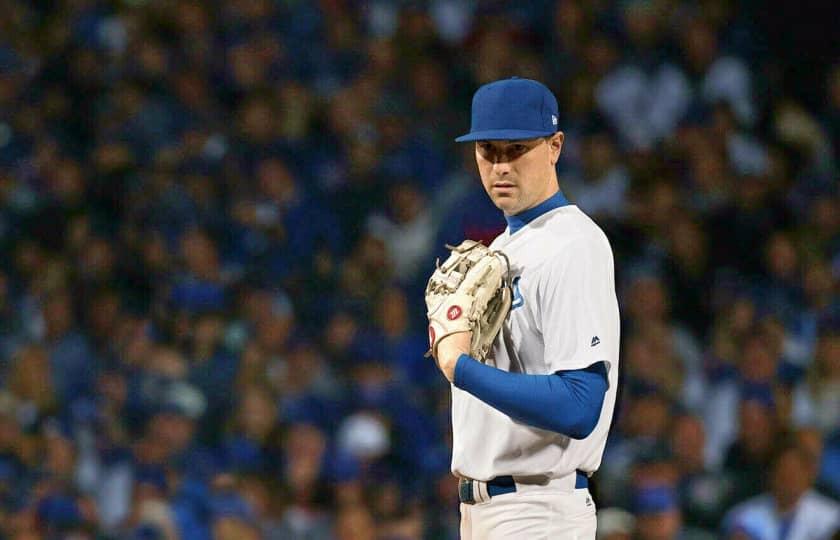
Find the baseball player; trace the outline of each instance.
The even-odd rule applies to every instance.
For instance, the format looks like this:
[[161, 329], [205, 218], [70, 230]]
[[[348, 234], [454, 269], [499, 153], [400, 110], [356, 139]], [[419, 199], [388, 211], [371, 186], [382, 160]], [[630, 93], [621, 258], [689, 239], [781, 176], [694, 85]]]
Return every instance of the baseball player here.
[[[459, 330], [447, 334], [430, 312], [431, 352], [452, 387], [453, 454], [451, 469], [459, 479], [462, 539], [595, 539], [596, 509], [588, 490], [588, 477], [599, 467], [613, 413], [618, 379], [619, 319], [611, 248], [601, 228], [560, 193], [555, 169], [565, 136], [558, 129], [558, 106], [552, 91], [537, 81], [512, 77], [479, 87], [472, 101], [471, 131], [455, 140], [473, 143], [481, 181], [491, 200], [504, 214], [508, 227], [488, 247], [504, 254], [509, 262], [512, 294], [510, 309], [483, 362], [470, 355], [472, 332]], [[463, 310], [448, 307], [449, 320], [459, 317]]]

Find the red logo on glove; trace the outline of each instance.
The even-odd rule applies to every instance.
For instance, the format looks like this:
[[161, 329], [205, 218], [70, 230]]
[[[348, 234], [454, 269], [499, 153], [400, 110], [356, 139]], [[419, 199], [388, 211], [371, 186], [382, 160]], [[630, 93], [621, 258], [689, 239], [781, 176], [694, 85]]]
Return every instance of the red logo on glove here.
[[434, 344], [435, 338], [435, 332], [432, 326], [430, 325], [428, 329], [429, 333], [429, 340], [430, 346]]
[[447, 312], [447, 317], [450, 321], [455, 320], [462, 315], [462, 309], [456, 305], [449, 308]]

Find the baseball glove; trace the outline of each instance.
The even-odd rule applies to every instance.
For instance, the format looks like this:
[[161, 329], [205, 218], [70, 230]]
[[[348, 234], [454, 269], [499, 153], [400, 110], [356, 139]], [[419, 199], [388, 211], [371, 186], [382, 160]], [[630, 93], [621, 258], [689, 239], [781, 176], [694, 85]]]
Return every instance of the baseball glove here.
[[445, 337], [457, 332], [472, 331], [470, 356], [484, 362], [511, 306], [511, 291], [509, 261], [501, 251], [492, 251], [481, 243], [467, 239], [457, 246], [445, 246], [453, 252], [442, 265], [437, 261], [435, 270], [428, 282], [425, 293], [429, 323], [430, 350], [425, 354], [436, 358], [438, 342]]

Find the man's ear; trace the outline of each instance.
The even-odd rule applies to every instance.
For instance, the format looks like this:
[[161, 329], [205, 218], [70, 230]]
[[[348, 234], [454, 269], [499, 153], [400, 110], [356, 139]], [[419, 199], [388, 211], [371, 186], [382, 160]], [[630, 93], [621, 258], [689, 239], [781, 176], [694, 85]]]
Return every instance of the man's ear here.
[[564, 132], [558, 131], [553, 135], [548, 138], [548, 143], [550, 147], [552, 162], [553, 165], [555, 165], [559, 158], [564, 140]]

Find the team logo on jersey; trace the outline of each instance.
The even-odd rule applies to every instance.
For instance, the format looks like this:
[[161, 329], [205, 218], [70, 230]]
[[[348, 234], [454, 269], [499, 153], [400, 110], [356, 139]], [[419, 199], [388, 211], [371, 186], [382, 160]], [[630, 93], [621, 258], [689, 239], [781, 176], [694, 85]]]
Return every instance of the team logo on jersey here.
[[447, 313], [447, 317], [450, 321], [458, 319], [462, 314], [462, 310], [459, 306], [455, 305], [448, 309]]
[[512, 280], [513, 294], [513, 300], [511, 304], [511, 310], [518, 308], [524, 305], [524, 299], [522, 295], [519, 287], [519, 283], [521, 276], [517, 276]]
[[600, 340], [598, 336], [594, 336], [591, 341], [591, 347], [593, 347], [599, 344], [600, 342]]

